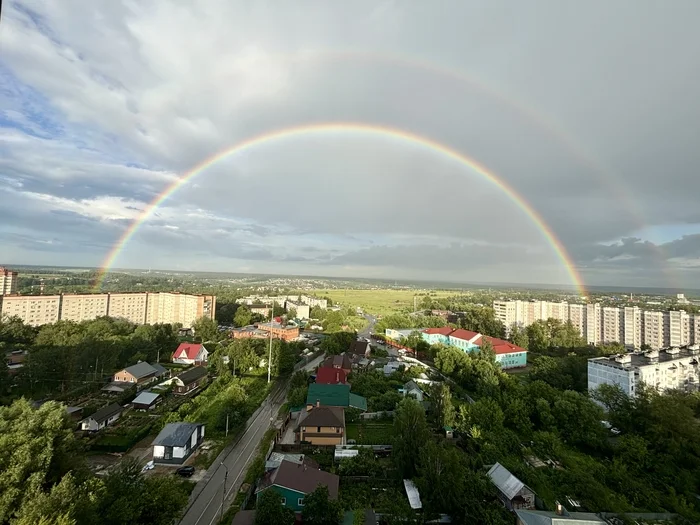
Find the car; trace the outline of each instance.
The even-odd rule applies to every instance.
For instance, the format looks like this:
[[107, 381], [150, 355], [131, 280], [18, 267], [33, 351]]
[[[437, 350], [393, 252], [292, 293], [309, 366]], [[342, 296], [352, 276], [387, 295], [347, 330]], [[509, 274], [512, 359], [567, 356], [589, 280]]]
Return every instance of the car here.
[[176, 474], [183, 477], [190, 477], [194, 474], [195, 470], [196, 469], [192, 466], [184, 466], [177, 469]]

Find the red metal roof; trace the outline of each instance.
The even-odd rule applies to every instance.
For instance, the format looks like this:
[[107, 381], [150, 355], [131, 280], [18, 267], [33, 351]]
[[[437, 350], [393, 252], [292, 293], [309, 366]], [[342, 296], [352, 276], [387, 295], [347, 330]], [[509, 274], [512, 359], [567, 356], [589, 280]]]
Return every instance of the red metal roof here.
[[185, 358], [195, 360], [200, 350], [203, 345], [200, 343], [181, 343], [175, 351], [172, 357], [173, 359], [187, 357]]
[[[497, 338], [492, 338], [487, 336], [483, 336], [490, 341], [496, 354], [503, 354], [512, 353], [525, 352], [526, 350], [511, 343]], [[478, 342], [475, 342], [475, 344], [480, 344], [482, 338], [480, 337]]]
[[[479, 333], [467, 330], [462, 329], [458, 329], [453, 332], [449, 334], [451, 338], [452, 337], [467, 341], [470, 341], [476, 337], [481, 335]], [[475, 340], [474, 344], [479, 344]]]
[[423, 330], [424, 333], [429, 334], [437, 334], [444, 335], [446, 336], [451, 334], [454, 330], [453, 328], [449, 327], [445, 326], [447, 327], [433, 328], [428, 328]]
[[321, 384], [345, 384], [347, 381], [347, 374], [345, 370], [338, 368], [324, 367], [320, 367], [317, 372], [316, 377], [316, 383]]

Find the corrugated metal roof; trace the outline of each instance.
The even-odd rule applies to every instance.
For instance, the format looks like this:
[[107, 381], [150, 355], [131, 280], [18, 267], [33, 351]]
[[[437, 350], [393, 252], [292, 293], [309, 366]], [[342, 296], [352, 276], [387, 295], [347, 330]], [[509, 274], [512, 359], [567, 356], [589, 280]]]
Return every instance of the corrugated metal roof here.
[[359, 454], [359, 450], [347, 449], [336, 449], [334, 452], [334, 459], [339, 460], [354, 457]]
[[495, 463], [487, 473], [496, 487], [510, 500], [517, 495], [520, 490], [524, 487], [524, 483], [514, 476], [504, 467], [499, 463]]
[[159, 396], [159, 394], [147, 391], [144, 391], [137, 396], [132, 402], [134, 404], [142, 404], [149, 405], [155, 401]]
[[412, 481], [413, 480], [405, 479], [403, 481], [407, 496], [409, 500], [410, 505], [412, 509], [421, 509], [422, 505], [418, 489]]
[[168, 423], [161, 431], [155, 439], [152, 444], [162, 446], [184, 446], [189, 441], [190, 437], [200, 424], [196, 423], [176, 422], [178, 423]]

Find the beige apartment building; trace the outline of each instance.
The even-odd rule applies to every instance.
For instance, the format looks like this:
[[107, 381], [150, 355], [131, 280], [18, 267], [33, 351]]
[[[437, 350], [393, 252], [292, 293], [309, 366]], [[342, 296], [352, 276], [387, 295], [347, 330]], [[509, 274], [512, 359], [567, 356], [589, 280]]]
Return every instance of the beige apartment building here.
[[18, 273], [10, 270], [4, 267], [0, 267], [0, 296], [7, 295], [16, 294], [18, 287]]
[[683, 311], [661, 311], [643, 310], [637, 307], [603, 307], [599, 304], [572, 304], [541, 301], [495, 301], [493, 305], [497, 318], [503, 322], [508, 330], [514, 325], [525, 327], [537, 320], [552, 318], [565, 322], [570, 321], [585, 338], [589, 344], [620, 342], [630, 349], [640, 349], [644, 344], [653, 349], [687, 346], [700, 343], [700, 315], [693, 315]]
[[69, 320], [77, 322], [94, 319], [101, 316], [107, 316], [126, 319], [137, 324], [179, 323], [184, 327], [191, 328], [196, 320], [202, 317], [215, 318], [216, 297], [209, 295], [193, 295], [173, 293], [146, 293], [69, 294], [45, 296], [24, 296], [16, 295], [0, 297], [0, 315], [19, 316], [25, 323], [35, 326], [52, 323], [61, 320]]

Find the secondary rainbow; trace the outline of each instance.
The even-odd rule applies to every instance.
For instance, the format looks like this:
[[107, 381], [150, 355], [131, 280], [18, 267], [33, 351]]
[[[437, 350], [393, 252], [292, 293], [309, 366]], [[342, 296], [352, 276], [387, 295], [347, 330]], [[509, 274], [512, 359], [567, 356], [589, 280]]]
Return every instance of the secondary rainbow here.
[[347, 122], [334, 122], [330, 123], [316, 123], [279, 129], [259, 135], [243, 141], [210, 157], [186, 173], [171, 184], [148, 204], [143, 211], [124, 232], [104, 259], [96, 281], [95, 289], [100, 289], [106, 274], [113, 265], [117, 257], [140, 227], [162, 203], [189, 181], [209, 167], [228, 157], [267, 143], [289, 138], [315, 134], [354, 133], [391, 138], [436, 152], [468, 168], [486, 179], [497, 187], [531, 219], [566, 268], [572, 282], [579, 293], [586, 294], [583, 281], [565, 248], [537, 211], [511, 187], [494, 173], [475, 160], [447, 146], [426, 137], [396, 128], [363, 123]]

